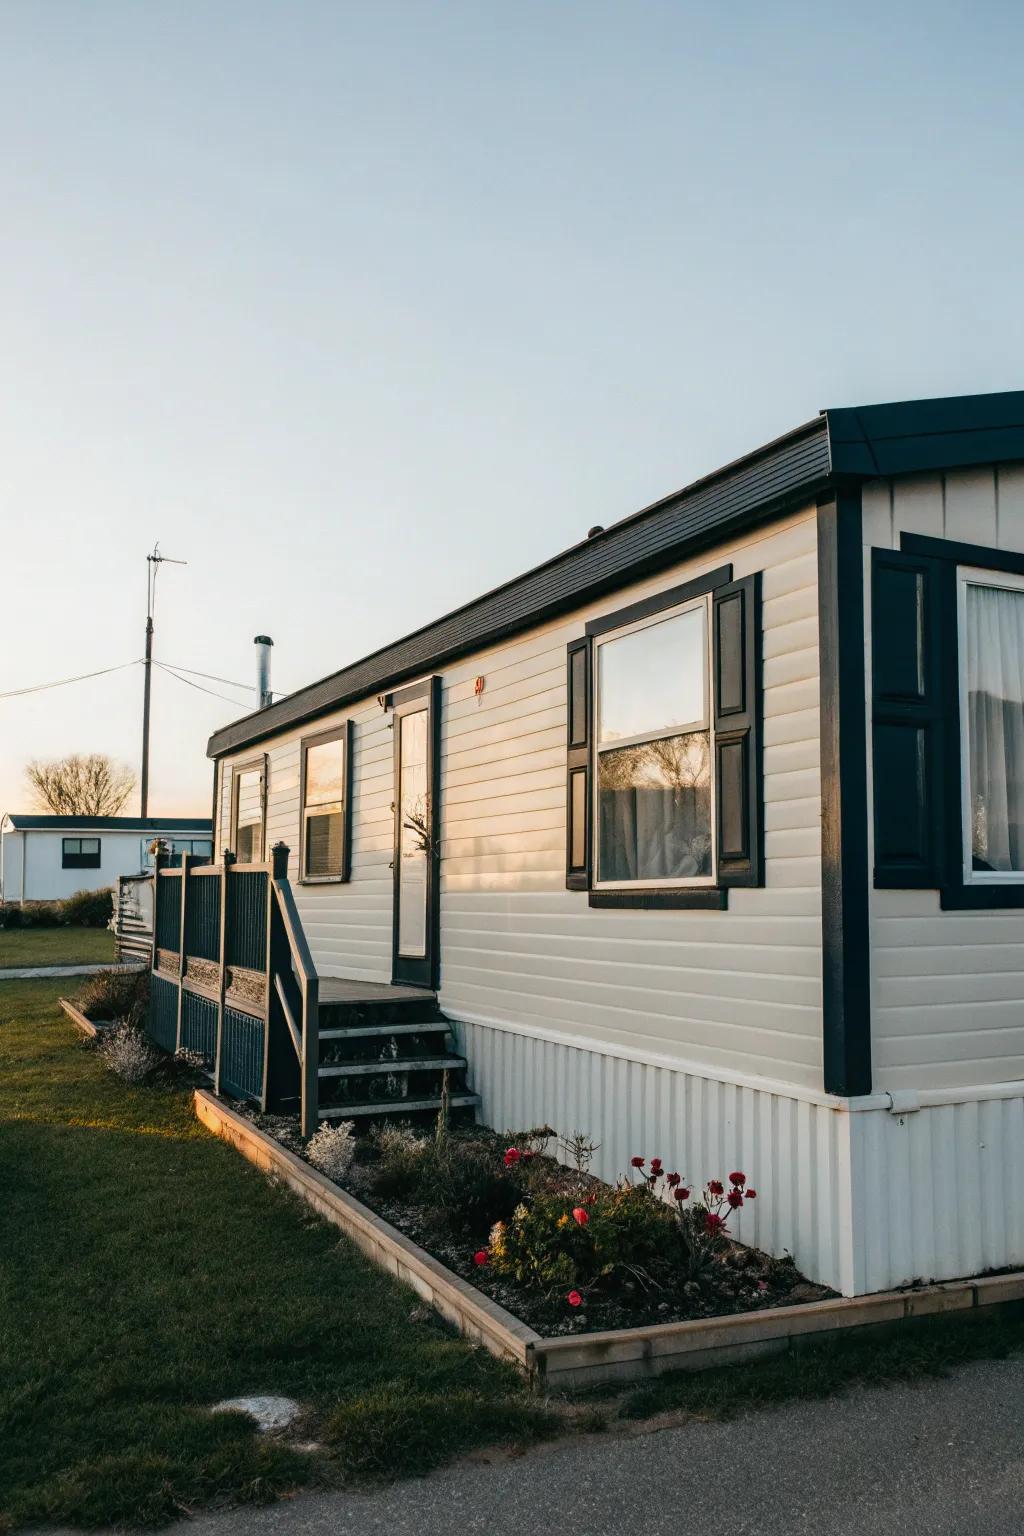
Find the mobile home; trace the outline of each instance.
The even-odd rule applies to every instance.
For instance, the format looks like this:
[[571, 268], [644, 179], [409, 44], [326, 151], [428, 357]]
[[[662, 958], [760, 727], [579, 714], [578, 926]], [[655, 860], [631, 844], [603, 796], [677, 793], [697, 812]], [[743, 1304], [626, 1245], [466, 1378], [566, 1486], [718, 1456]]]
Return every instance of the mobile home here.
[[[1024, 1262], [1024, 468], [1024, 392], [832, 410], [389, 646], [214, 734], [215, 860], [232, 853], [241, 868], [277, 857], [276, 873], [324, 1010], [349, 998], [423, 996], [454, 1035], [467, 1097], [489, 1125], [584, 1128], [600, 1146], [599, 1171], [613, 1178], [634, 1154], [661, 1154], [695, 1183], [734, 1166], [756, 1179], [759, 1199], [743, 1211], [738, 1233], [849, 1295]], [[402, 1052], [391, 1075], [399, 1098], [357, 1105], [367, 1115], [401, 1109]], [[305, 1083], [326, 1102], [322, 1052]]]

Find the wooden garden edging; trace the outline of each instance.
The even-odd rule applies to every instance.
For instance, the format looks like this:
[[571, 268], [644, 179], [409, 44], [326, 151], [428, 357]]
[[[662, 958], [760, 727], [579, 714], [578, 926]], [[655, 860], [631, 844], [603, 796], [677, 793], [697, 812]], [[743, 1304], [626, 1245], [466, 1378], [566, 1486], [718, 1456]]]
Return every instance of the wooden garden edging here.
[[64, 1012], [85, 1037], [96, 1039], [102, 1031], [69, 999], [61, 997], [57, 1001]]
[[1024, 1301], [1024, 1273], [955, 1281], [857, 1298], [842, 1298], [715, 1318], [545, 1339], [453, 1272], [360, 1202], [205, 1089], [195, 1091], [195, 1108], [199, 1120], [260, 1168], [282, 1180], [326, 1218], [343, 1229], [356, 1246], [382, 1268], [408, 1284], [466, 1336], [521, 1366], [535, 1384], [553, 1389], [586, 1387], [610, 1380], [630, 1381], [678, 1369], [700, 1370], [787, 1351], [802, 1337], [860, 1327], [892, 1325], [926, 1316]]

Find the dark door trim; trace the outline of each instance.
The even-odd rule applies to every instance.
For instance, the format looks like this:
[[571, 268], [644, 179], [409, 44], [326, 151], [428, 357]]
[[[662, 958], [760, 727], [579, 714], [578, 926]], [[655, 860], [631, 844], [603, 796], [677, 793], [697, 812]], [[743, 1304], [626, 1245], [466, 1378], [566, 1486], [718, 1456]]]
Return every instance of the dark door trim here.
[[[387, 702], [392, 710], [394, 783], [392, 945], [392, 980], [394, 984], [413, 985], [436, 990], [439, 978], [440, 856], [440, 758], [441, 677], [435, 676], [391, 695]], [[426, 709], [427, 716], [427, 833], [429, 844], [427, 868], [426, 915], [426, 955], [420, 959], [399, 956], [399, 913], [401, 870], [401, 807], [400, 803], [401, 733], [398, 724], [403, 717]]]

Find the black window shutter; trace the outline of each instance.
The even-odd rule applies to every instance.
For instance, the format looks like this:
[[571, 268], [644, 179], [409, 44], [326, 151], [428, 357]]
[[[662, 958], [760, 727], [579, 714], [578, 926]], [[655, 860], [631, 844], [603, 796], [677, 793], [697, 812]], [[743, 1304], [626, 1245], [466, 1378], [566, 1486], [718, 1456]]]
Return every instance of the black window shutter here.
[[592, 649], [590, 638], [571, 642], [567, 649], [566, 884], [568, 890], [589, 890], [592, 858], [590, 755], [592, 681], [591, 677]]
[[[894, 888], [937, 888], [942, 884], [944, 714], [941, 616], [944, 598], [942, 562], [877, 548], [872, 554], [872, 724], [875, 886]], [[955, 668], [947, 685], [956, 689]]]
[[713, 597], [713, 708], [715, 731], [715, 775], [718, 882], [721, 886], [759, 886], [764, 884], [761, 641], [761, 582], [759, 573], [716, 588]]

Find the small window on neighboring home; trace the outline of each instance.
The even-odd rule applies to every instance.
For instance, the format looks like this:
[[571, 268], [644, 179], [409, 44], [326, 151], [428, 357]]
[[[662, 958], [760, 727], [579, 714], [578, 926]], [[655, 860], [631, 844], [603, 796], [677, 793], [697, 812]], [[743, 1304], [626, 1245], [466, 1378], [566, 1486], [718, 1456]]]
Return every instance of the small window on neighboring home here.
[[994, 884], [1024, 881], [1024, 578], [988, 571], [961, 568], [958, 581], [961, 729], [961, 768], [965, 884]]
[[239, 863], [257, 863], [262, 861], [264, 835], [264, 772], [262, 764], [236, 769], [234, 776], [234, 852]]
[[101, 844], [100, 839], [92, 837], [68, 837], [62, 839], [62, 867], [66, 869], [91, 869], [100, 867], [100, 854]]
[[640, 884], [647, 886], [710, 883], [714, 876], [712, 753], [709, 689], [709, 599], [702, 597], [688, 605], [600, 637], [595, 644], [596, 684], [594, 706], [596, 758], [595, 830], [597, 886]]
[[309, 880], [343, 880], [346, 876], [346, 764], [347, 726], [302, 743], [302, 878]]

